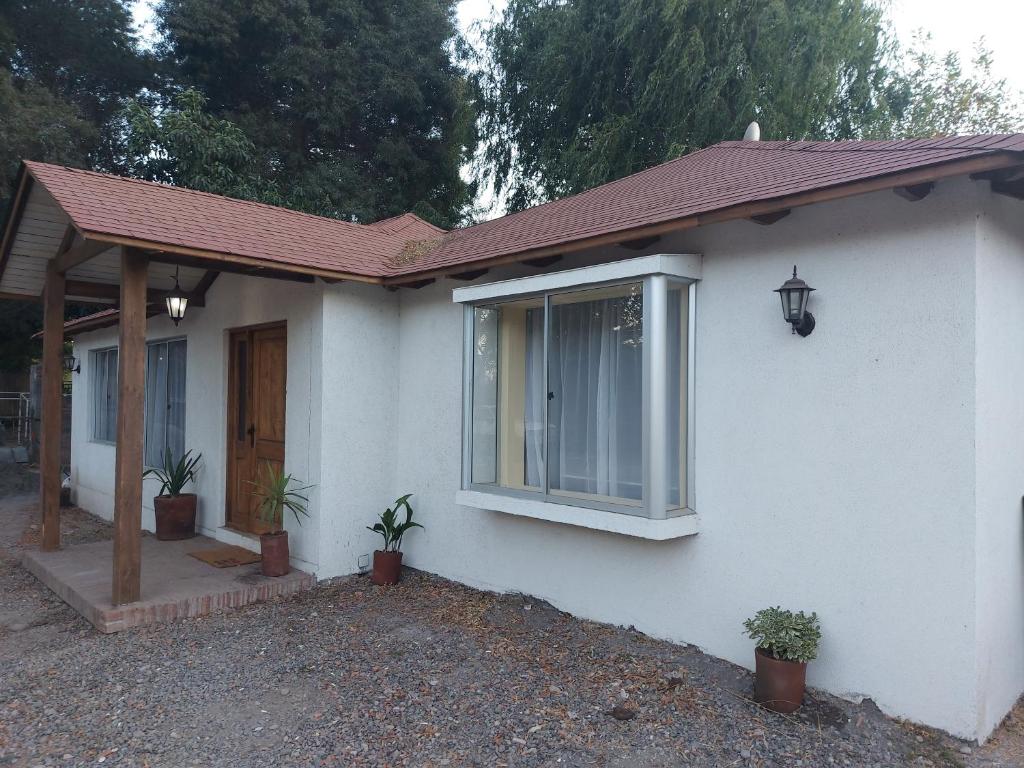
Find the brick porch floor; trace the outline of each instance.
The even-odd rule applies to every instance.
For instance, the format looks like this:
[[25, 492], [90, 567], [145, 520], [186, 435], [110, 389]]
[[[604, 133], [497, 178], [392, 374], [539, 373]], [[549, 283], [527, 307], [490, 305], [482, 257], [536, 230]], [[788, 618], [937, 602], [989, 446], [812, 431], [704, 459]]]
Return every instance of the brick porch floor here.
[[201, 536], [182, 541], [160, 541], [150, 536], [144, 536], [141, 543], [141, 601], [116, 607], [111, 604], [113, 541], [103, 541], [77, 545], [51, 552], [32, 550], [23, 553], [23, 566], [101, 631], [110, 633], [137, 626], [205, 615], [222, 608], [237, 607], [310, 588], [316, 583], [311, 574], [296, 570], [283, 577], [269, 578], [261, 575], [259, 563], [227, 568], [216, 568], [188, 555], [191, 551], [220, 546], [220, 542]]

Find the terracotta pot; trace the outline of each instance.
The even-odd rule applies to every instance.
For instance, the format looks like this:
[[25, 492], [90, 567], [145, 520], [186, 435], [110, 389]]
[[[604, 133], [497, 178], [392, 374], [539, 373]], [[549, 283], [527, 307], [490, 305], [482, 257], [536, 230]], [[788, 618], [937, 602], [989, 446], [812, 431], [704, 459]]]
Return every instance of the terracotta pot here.
[[782, 713], [792, 713], [801, 706], [805, 688], [806, 662], [797, 662], [777, 659], [762, 648], [757, 648], [755, 652], [756, 671], [754, 699], [770, 710]]
[[154, 505], [156, 525], [156, 539], [161, 540], [178, 540], [190, 538], [195, 536], [195, 526], [197, 502], [196, 494], [182, 494], [177, 496], [158, 496], [154, 498]]
[[387, 552], [378, 550], [374, 552], [371, 579], [372, 583], [379, 585], [391, 585], [396, 584], [400, 581], [402, 552]]
[[288, 536], [287, 531], [281, 531], [260, 534], [262, 560], [261, 565], [263, 575], [271, 577], [283, 576], [290, 572]]

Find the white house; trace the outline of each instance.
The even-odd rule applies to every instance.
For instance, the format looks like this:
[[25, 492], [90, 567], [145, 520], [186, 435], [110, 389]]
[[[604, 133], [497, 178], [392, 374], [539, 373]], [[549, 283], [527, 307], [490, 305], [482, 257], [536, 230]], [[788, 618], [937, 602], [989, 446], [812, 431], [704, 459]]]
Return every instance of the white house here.
[[[1024, 201], [1024, 134], [894, 142], [727, 142], [576, 196], [447, 234], [410, 215], [361, 226], [100, 174], [27, 163], [0, 263], [0, 293], [39, 297], [48, 272], [61, 271], [67, 296], [116, 299], [128, 253], [144, 254], [150, 305], [146, 327], [144, 459], [192, 448], [205, 458], [198, 486], [201, 532], [224, 541], [257, 548], [244, 483], [265, 459], [313, 485], [309, 522], [291, 529], [293, 564], [323, 578], [356, 572], [378, 541], [364, 527], [397, 496], [409, 492], [424, 529], [406, 537], [406, 564], [485, 589], [528, 592], [578, 616], [625, 625], [749, 666], [754, 658], [741, 621], [768, 604], [819, 612], [825, 637], [808, 682], [846, 697], [872, 697], [883, 710], [969, 738], [985, 739], [1024, 691]], [[78, 504], [109, 519], [115, 510], [118, 313], [111, 310], [69, 325], [82, 371], [74, 376], [71, 482]], [[794, 273], [809, 284], [813, 332], [803, 337], [783, 318], [776, 289]], [[178, 327], [161, 310], [160, 295], [174, 284], [175, 270], [194, 299]], [[146, 482], [141, 525], [152, 529], [151, 486]]]

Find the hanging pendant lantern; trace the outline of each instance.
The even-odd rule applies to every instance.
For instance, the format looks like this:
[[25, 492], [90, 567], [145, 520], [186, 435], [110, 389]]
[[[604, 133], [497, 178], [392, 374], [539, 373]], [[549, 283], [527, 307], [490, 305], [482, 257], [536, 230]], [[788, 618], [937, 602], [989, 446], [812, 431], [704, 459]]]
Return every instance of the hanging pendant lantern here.
[[184, 317], [189, 297], [180, 287], [178, 278], [180, 269], [176, 266], [175, 281], [174, 288], [166, 295], [165, 300], [168, 313], [176, 327]]

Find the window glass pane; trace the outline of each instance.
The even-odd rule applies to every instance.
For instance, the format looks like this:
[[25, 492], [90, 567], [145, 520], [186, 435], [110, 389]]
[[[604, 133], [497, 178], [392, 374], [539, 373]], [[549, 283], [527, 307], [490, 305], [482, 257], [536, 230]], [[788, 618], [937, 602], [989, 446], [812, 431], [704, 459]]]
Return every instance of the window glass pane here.
[[669, 508], [686, 506], [686, 452], [687, 416], [686, 387], [688, 356], [687, 352], [688, 338], [688, 291], [686, 286], [670, 286], [668, 293], [667, 310], [668, 314], [667, 329], [667, 391], [666, 396], [667, 438], [667, 498]]
[[165, 344], [152, 344], [147, 347], [145, 390], [145, 445], [144, 462], [146, 466], [162, 466], [164, 462], [164, 455], [166, 440], [165, 434], [167, 405], [166, 389], [167, 373], [167, 353]]
[[169, 449], [173, 460], [177, 460], [184, 452], [185, 384], [185, 362], [186, 344], [184, 340], [151, 344], [147, 348], [145, 399], [145, 446], [144, 461], [147, 466], [163, 466], [165, 453]]
[[556, 295], [551, 298], [548, 386], [548, 481], [551, 494], [640, 505], [643, 485], [642, 446], [643, 297], [640, 283]]
[[167, 390], [167, 417], [166, 434], [167, 446], [176, 459], [185, 453], [185, 411], [186, 361], [186, 343], [183, 339], [168, 343]]
[[93, 367], [92, 372], [93, 418], [93, 440], [113, 442], [116, 438], [117, 384], [117, 349], [95, 351], [92, 356]]
[[544, 415], [543, 379], [544, 321], [542, 299], [530, 299], [475, 309], [474, 329], [474, 444], [472, 477], [474, 483], [488, 483], [521, 490], [540, 490], [543, 455]]
[[497, 479], [497, 372], [498, 350], [498, 309], [491, 307], [479, 307], [474, 309], [472, 362], [472, 455], [471, 478], [473, 483], [495, 483]]

